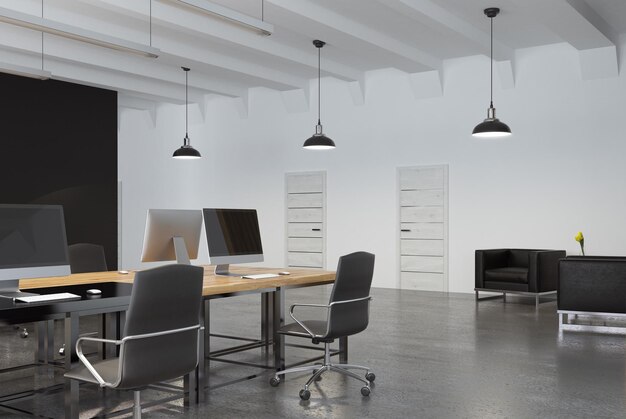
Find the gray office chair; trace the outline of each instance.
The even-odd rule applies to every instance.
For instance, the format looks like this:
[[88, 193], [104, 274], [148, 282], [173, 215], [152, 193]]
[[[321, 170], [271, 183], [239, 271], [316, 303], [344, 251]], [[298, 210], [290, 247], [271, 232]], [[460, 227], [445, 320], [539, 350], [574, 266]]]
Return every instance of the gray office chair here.
[[68, 246], [70, 267], [73, 274], [77, 273], [96, 272], [107, 271], [107, 267], [104, 249], [104, 247], [100, 245], [88, 243], [78, 243]]
[[[290, 308], [290, 316], [295, 322], [282, 327], [277, 332], [284, 335], [310, 338], [315, 345], [323, 341], [325, 348], [323, 365], [319, 364], [292, 368], [276, 372], [269, 384], [275, 387], [279, 385], [281, 380], [279, 376], [294, 372], [313, 371], [313, 376], [308, 380], [299, 394], [302, 400], [308, 400], [310, 396], [309, 386], [320, 379], [322, 374], [327, 371], [334, 371], [354, 378], [365, 384], [361, 389], [361, 394], [368, 397], [370, 393], [370, 383], [375, 380], [375, 374], [367, 367], [348, 364], [332, 364], [330, 358], [330, 343], [341, 337], [353, 335], [366, 329], [368, 325], [369, 315], [370, 290], [373, 274], [375, 255], [364, 252], [358, 252], [340, 257], [338, 264], [335, 281], [328, 305], [315, 304], [293, 304]], [[323, 308], [327, 310], [327, 321], [320, 321], [300, 320], [294, 314], [295, 307], [310, 307]], [[350, 371], [350, 369], [359, 369], [367, 371], [364, 379]]]
[[[175, 264], [151, 269], [136, 273], [133, 285], [130, 302], [127, 313], [123, 340], [114, 340], [86, 337], [78, 338], [76, 345], [77, 354], [82, 364], [64, 375], [68, 378], [98, 384], [102, 387], [134, 391], [134, 418], [141, 418], [140, 389], [151, 384], [180, 377], [192, 371], [198, 364], [200, 337], [201, 330], [199, 321], [202, 295], [203, 269], [195, 266]], [[107, 359], [91, 363], [83, 354], [82, 345], [84, 341], [104, 342], [121, 346], [119, 358]]]

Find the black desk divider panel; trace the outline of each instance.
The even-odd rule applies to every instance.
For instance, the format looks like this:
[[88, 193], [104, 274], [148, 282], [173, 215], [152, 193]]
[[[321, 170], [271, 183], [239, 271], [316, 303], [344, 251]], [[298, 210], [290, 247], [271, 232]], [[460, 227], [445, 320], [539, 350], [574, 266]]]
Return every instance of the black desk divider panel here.
[[117, 270], [118, 219], [117, 166], [117, 92], [54, 80], [39, 80], [4, 74], [0, 74], [0, 89], [2, 96], [0, 103], [0, 113], [2, 120], [0, 132], [0, 203], [21, 204], [58, 204], [64, 207], [68, 244], [84, 242], [104, 245], [109, 270]]

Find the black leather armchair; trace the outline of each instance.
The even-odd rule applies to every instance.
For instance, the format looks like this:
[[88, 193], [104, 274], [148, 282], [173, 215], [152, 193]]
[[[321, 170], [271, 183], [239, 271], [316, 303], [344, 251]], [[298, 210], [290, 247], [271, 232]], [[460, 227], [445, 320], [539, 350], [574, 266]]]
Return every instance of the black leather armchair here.
[[479, 291], [502, 293], [502, 297], [506, 300], [506, 294], [510, 293], [534, 296], [537, 305], [540, 296], [556, 292], [558, 279], [558, 261], [566, 256], [566, 252], [562, 250], [516, 249], [490, 249], [488, 250], [475, 250], [475, 287], [476, 299], [479, 300]]

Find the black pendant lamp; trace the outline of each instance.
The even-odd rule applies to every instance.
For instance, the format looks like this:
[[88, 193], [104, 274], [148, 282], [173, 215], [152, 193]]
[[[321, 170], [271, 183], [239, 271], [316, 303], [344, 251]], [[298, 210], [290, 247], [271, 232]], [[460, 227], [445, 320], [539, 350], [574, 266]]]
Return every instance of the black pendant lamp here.
[[321, 49], [325, 44], [325, 42], [318, 40], [314, 40], [313, 43], [316, 48], [318, 48], [318, 122], [315, 130], [315, 134], [306, 140], [303, 145], [303, 148], [313, 150], [320, 150], [335, 149], [335, 142], [330, 138], [323, 134], [323, 129], [321, 123], [321, 104], [320, 106], [321, 98]]
[[493, 7], [484, 10], [485, 15], [490, 18], [491, 26], [491, 45], [490, 58], [491, 62], [490, 83], [490, 106], [488, 109], [488, 114], [486, 119], [475, 127], [473, 131], [472, 136], [480, 138], [499, 138], [512, 135], [511, 130], [508, 125], [496, 118], [496, 111], [493, 105], [493, 20], [499, 13], [501, 9]]
[[201, 158], [201, 154], [195, 149], [190, 145], [190, 140], [188, 134], [188, 73], [191, 69], [184, 67], [180, 67], [184, 70], [186, 79], [186, 133], [183, 141], [183, 145], [178, 149], [174, 152], [172, 157], [176, 159], [197, 159]]

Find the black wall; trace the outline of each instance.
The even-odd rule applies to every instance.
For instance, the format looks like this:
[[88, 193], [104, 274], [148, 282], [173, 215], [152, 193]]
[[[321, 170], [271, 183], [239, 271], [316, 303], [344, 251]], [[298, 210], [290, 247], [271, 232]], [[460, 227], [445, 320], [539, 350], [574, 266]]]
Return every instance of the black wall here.
[[53, 80], [43, 81], [10, 75], [0, 74], [0, 192], [0, 203], [23, 204], [60, 204], [64, 207], [68, 244], [84, 242], [104, 245], [109, 270], [117, 270], [117, 92]]

